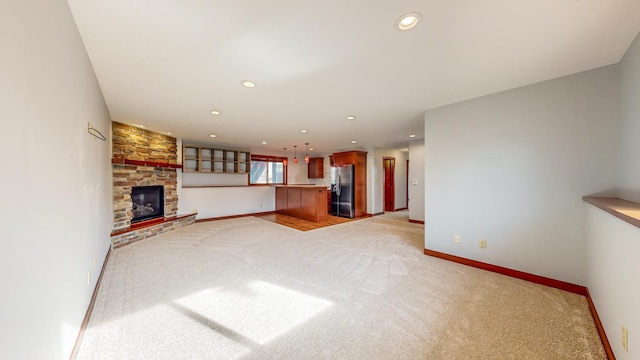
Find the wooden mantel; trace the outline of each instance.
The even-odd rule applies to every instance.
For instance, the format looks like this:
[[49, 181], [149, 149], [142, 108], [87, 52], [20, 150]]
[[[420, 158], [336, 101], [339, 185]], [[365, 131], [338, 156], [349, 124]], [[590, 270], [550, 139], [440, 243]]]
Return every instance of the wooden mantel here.
[[111, 163], [114, 164], [132, 165], [141, 166], [145, 166], [161, 168], [165, 168], [182, 169], [183, 166], [180, 164], [175, 164], [160, 162], [142, 160], [124, 159], [118, 158], [112, 158]]

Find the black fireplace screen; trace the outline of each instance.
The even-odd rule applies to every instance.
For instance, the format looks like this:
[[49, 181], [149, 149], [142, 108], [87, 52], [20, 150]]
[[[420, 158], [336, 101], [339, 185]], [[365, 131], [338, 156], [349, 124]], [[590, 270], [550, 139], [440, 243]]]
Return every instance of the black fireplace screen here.
[[164, 216], [164, 191], [163, 186], [136, 186], [132, 188], [131, 196], [133, 204], [133, 214], [132, 223]]

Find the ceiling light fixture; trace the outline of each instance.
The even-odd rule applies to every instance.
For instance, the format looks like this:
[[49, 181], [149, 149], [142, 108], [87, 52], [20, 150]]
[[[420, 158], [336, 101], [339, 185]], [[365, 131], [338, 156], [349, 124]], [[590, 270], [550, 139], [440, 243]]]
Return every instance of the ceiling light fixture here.
[[284, 158], [282, 162], [283, 164], [283, 166], [287, 166], [288, 162], [286, 152], [286, 146], [284, 149]]
[[314, 151], [314, 148], [309, 148], [310, 151]]
[[244, 87], [251, 88], [255, 87], [257, 85], [254, 82], [246, 80], [244, 80], [241, 82]]
[[218, 136], [214, 134], [210, 134], [209, 137], [214, 138], [216, 138]]
[[409, 138], [414, 138], [417, 136], [415, 134], [411, 134], [410, 136], [409, 134]]
[[297, 152], [297, 145], [294, 145], [294, 161], [293, 159], [294, 164], [297, 164], [298, 163], [297, 154], [296, 156]]
[[300, 130], [301, 133], [307, 133], [308, 131], [304, 129]]
[[415, 12], [410, 12], [401, 16], [396, 20], [395, 25], [396, 28], [402, 31], [407, 31], [413, 29], [421, 21], [422, 17], [421, 13]]
[[265, 145], [268, 143], [265, 141], [260, 142], [264, 145]]
[[308, 153], [308, 146], [309, 142], [305, 143], [306, 153], [304, 160], [306, 164], [309, 164], [310, 160]]
[[356, 144], [358, 142], [355, 140], [351, 140], [352, 145], [353, 144]]
[[357, 117], [350, 115], [352, 116], [347, 116], [346, 119], [349, 120], [355, 120], [356, 118]]
[[209, 112], [213, 115], [220, 115], [221, 113], [220, 111], [216, 110], [212, 110]]

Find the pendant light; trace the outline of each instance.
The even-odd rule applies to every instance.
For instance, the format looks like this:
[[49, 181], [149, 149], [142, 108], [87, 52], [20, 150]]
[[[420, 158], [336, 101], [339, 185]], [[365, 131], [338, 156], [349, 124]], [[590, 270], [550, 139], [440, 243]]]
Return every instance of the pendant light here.
[[293, 159], [294, 164], [297, 164], [298, 163], [297, 154], [296, 156], [297, 152], [297, 145], [294, 145], [294, 161]]
[[306, 154], [304, 160], [306, 164], [309, 164], [310, 160], [308, 153], [308, 147], [309, 143], [307, 143], [309, 142], [305, 143]]
[[283, 166], [287, 166], [288, 162], [286, 152], [286, 146], [284, 149], [284, 158], [282, 162], [283, 164]]

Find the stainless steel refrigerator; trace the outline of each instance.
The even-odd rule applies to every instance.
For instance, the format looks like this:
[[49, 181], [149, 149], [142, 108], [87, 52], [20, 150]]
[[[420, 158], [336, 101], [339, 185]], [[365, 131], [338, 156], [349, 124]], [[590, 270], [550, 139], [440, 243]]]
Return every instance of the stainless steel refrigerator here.
[[330, 215], [353, 218], [355, 213], [355, 197], [354, 186], [355, 180], [354, 165], [335, 166], [331, 168], [331, 202]]

